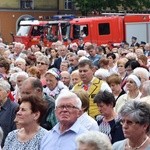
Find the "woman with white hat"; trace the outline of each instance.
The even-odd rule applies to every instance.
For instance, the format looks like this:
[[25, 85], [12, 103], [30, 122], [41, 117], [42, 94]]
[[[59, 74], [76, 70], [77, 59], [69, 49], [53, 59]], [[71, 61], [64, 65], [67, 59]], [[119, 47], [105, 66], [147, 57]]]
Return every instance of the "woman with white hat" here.
[[140, 91], [140, 87], [141, 83], [140, 79], [135, 75], [134, 74], [130, 74], [127, 78], [126, 84], [126, 88], [125, 86], [127, 92], [128, 93], [124, 94], [118, 98], [117, 103], [116, 101], [115, 111], [118, 113], [123, 105], [129, 101], [138, 100], [139, 100], [142, 94]]
[[44, 94], [45, 92], [48, 96], [52, 96], [55, 100], [57, 97], [60, 93], [62, 89], [67, 89], [69, 88], [65, 85], [64, 85], [62, 81], [60, 81], [61, 78], [59, 70], [56, 68], [52, 68], [48, 70], [45, 75], [46, 83], [46, 87], [42, 90], [44, 90]]

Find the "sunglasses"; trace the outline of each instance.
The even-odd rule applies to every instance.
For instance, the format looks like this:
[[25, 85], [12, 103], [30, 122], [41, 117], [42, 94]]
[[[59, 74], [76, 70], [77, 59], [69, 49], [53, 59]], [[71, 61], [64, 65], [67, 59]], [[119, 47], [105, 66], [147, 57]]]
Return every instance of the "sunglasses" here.
[[37, 62], [38, 65], [48, 65], [45, 63], [41, 62]]

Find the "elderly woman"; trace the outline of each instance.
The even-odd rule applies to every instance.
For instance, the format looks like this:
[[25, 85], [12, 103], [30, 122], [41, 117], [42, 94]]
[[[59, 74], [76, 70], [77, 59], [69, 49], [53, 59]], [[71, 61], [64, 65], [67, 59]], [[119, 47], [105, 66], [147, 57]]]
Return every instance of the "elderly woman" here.
[[40, 79], [42, 83], [43, 86], [47, 85], [46, 84], [45, 74], [48, 69], [49, 65], [49, 58], [47, 56], [41, 55], [43, 56], [39, 56], [37, 59], [37, 62], [36, 62], [38, 70], [39, 70], [40, 74]]
[[21, 98], [20, 93], [20, 91], [23, 81], [29, 77], [27, 73], [23, 71], [19, 72], [16, 74], [16, 84], [15, 89], [16, 90], [12, 91], [13, 98], [14, 96], [14, 101], [17, 103], [19, 103], [19, 99]]
[[140, 91], [141, 81], [136, 75], [132, 74], [128, 76], [126, 82], [126, 89], [127, 93], [122, 95], [122, 96], [119, 97], [116, 103], [115, 110], [117, 113], [118, 113], [123, 105], [129, 101], [138, 100], [139, 100], [142, 94]]
[[129, 59], [124, 58], [120, 58], [117, 62], [117, 65], [118, 73], [121, 77], [122, 81], [123, 82], [127, 75], [125, 68], [125, 65], [128, 60]]
[[15, 60], [14, 64], [15, 66], [21, 68], [23, 72], [24, 71], [26, 70], [26, 60], [20, 57], [19, 57]]
[[142, 83], [149, 80], [149, 71], [146, 69], [142, 67], [138, 67], [133, 70], [133, 74], [137, 75], [141, 80], [141, 83], [144, 84]]
[[115, 99], [112, 93], [111, 93], [107, 91], [102, 92], [100, 91], [94, 98], [94, 102], [98, 104], [97, 105], [101, 115], [98, 115], [96, 118], [97, 121], [99, 126], [99, 131], [103, 133], [107, 134], [111, 141], [113, 143], [120, 140], [123, 140], [124, 138], [122, 130], [121, 125], [119, 122], [118, 116], [117, 115], [114, 110], [115, 103]]
[[60, 82], [60, 74], [59, 70], [55, 68], [52, 68], [48, 70], [45, 75], [46, 83], [46, 87], [43, 89], [45, 93], [49, 96], [52, 96], [55, 100], [60, 93], [62, 89], [67, 89], [69, 88], [65, 85], [64, 84], [61, 80]]
[[4, 141], [5, 139], [9, 132], [10, 132], [16, 128], [14, 121], [15, 115], [16, 115], [16, 111], [18, 107], [18, 104], [15, 103], [11, 101], [9, 97], [10, 89], [10, 85], [6, 80], [0, 79], [0, 126], [1, 126], [4, 133], [4, 136], [2, 141], [2, 145], [3, 147]]
[[109, 71], [108, 70], [103, 68], [99, 68], [99, 69], [95, 71], [94, 76], [95, 76], [101, 80], [102, 80], [106, 81], [107, 77], [111, 76], [110, 75]]
[[39, 150], [40, 146], [41, 139], [42, 139], [44, 135], [48, 132], [47, 130], [41, 127], [40, 127], [39, 123], [40, 123], [43, 116], [46, 112], [46, 109], [47, 107], [43, 100], [39, 97], [35, 95], [31, 95], [23, 97], [22, 96], [21, 103], [19, 109], [19, 110], [16, 115], [16, 119], [15, 119], [17, 124], [20, 128], [13, 131], [9, 133], [7, 137], [4, 145], [3, 150], [11, 150], [9, 149], [15, 150], [22, 149], [35, 150]]
[[113, 150], [149, 150], [150, 148], [150, 138], [148, 137], [148, 133], [150, 129], [150, 105], [146, 103], [137, 101], [130, 101], [123, 106], [120, 112], [122, 126], [125, 138], [126, 138], [125, 140], [117, 142], [113, 145]]
[[112, 146], [110, 141], [108, 137], [106, 137], [108, 136], [100, 132], [92, 131], [90, 131], [79, 135], [76, 139], [77, 146], [77, 150], [112, 150]]
[[81, 80], [79, 73], [79, 70], [74, 70], [71, 74], [71, 81], [73, 86], [75, 86], [75, 84], [79, 83]]

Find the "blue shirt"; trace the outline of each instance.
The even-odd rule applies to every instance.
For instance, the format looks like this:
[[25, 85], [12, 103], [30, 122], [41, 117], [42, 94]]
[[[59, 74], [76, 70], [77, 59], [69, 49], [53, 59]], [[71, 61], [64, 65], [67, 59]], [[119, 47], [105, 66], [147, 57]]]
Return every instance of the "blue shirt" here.
[[99, 67], [99, 62], [101, 58], [101, 55], [96, 54], [95, 56], [89, 56], [88, 58], [91, 60], [94, 65], [95, 66]]
[[60, 133], [59, 127], [59, 123], [58, 122], [50, 132], [49, 130], [49, 133], [45, 136], [44, 137], [41, 142], [41, 145], [40, 150], [75, 150], [77, 149], [75, 140], [78, 135], [87, 131], [84, 127], [83, 128], [77, 120], [68, 130], [63, 133]]

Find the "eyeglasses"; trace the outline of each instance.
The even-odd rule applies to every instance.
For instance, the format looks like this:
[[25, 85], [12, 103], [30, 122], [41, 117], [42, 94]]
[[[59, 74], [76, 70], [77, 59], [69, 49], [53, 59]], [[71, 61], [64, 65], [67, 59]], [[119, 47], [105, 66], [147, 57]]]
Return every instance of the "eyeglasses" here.
[[127, 124], [125, 125], [131, 126], [139, 123], [140, 122], [135, 122], [130, 120], [126, 120], [122, 119], [121, 121], [120, 119], [120, 124], [122, 125]]
[[75, 106], [71, 105], [58, 105], [60, 106], [55, 107], [60, 110], [64, 110], [64, 108], [67, 110], [79, 109]]
[[39, 64], [44, 65], [48, 65], [42, 62], [37, 62], [38, 65], [41, 65]]

